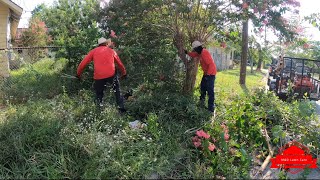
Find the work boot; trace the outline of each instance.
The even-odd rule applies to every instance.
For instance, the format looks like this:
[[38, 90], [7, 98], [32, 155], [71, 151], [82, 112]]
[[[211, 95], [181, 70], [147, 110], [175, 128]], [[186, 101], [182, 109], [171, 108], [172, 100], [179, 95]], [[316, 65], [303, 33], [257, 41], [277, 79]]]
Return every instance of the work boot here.
[[126, 113], [127, 112], [125, 108], [118, 108], [119, 113], [122, 114]]

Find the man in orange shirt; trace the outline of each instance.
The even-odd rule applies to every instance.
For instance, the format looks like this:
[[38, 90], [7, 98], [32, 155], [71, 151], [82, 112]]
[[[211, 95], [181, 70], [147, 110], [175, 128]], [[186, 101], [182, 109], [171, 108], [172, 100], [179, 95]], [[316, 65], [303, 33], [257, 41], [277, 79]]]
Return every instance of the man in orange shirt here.
[[98, 105], [102, 106], [102, 100], [104, 95], [104, 91], [107, 83], [113, 85], [113, 89], [115, 93], [117, 103], [120, 112], [125, 112], [124, 104], [123, 99], [120, 92], [120, 87], [118, 77], [116, 73], [115, 63], [117, 64], [122, 73], [121, 79], [126, 77], [126, 70], [118, 55], [117, 55], [115, 51], [107, 46], [107, 39], [101, 37], [98, 41], [98, 46], [89, 52], [79, 65], [77, 71], [77, 77], [80, 78], [83, 71], [86, 66], [93, 60], [94, 66], [94, 87], [96, 94], [96, 101]]
[[204, 104], [205, 99], [207, 92], [208, 94], [208, 110], [212, 112], [214, 112], [215, 107], [214, 102], [215, 97], [214, 94], [214, 87], [215, 77], [217, 72], [216, 65], [210, 53], [207, 49], [203, 48], [201, 43], [198, 41], [194, 41], [192, 44], [193, 52], [189, 52], [185, 50], [185, 53], [194, 58], [195, 57], [199, 57], [201, 66], [203, 70], [204, 74], [202, 78], [200, 88], [201, 92], [200, 101], [201, 104]]

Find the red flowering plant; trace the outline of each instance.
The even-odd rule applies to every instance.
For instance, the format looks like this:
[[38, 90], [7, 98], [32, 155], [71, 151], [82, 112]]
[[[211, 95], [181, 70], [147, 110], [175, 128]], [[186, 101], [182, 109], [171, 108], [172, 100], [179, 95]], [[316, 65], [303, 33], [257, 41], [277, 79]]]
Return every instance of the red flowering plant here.
[[195, 147], [203, 152], [206, 157], [212, 155], [212, 152], [217, 151], [222, 151], [218, 148], [220, 147], [224, 150], [226, 150], [228, 149], [227, 144], [229, 142], [230, 138], [228, 126], [226, 124], [222, 123], [220, 127], [214, 128], [215, 133], [211, 133], [215, 135], [211, 136], [209, 133], [209, 131], [207, 132], [201, 129], [201, 130], [196, 131], [196, 135], [192, 137], [192, 142]]

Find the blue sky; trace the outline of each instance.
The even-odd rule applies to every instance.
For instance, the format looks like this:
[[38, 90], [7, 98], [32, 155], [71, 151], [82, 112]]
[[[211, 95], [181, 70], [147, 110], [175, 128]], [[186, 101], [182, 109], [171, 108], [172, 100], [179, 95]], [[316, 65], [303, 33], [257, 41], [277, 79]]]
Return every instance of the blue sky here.
[[[24, 10], [22, 17], [19, 24], [19, 27], [27, 27], [28, 25], [28, 20], [31, 16], [31, 11], [38, 5], [42, 3], [44, 3], [48, 5], [52, 4], [54, 0], [11, 0], [13, 1], [22, 7]], [[300, 0], [301, 7], [300, 8], [300, 14], [302, 17], [311, 14], [311, 13], [320, 12], [320, 0]], [[303, 26], [307, 29], [306, 33], [309, 38], [309, 39], [316, 40], [320, 41], [320, 32], [318, 29], [314, 28], [309, 24], [304, 22]], [[275, 38], [271, 35], [270, 36], [271, 38]]]

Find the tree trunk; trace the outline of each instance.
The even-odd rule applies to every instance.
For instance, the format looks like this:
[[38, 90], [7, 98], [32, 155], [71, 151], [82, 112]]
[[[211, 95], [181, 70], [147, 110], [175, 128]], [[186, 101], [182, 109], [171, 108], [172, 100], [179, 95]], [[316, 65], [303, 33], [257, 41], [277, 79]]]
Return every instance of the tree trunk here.
[[177, 47], [178, 49], [178, 54], [180, 58], [184, 63], [186, 69], [186, 73], [185, 80], [183, 86], [183, 93], [188, 94], [192, 93], [195, 86], [196, 78], [198, 70], [199, 59], [198, 58], [194, 58], [189, 61], [187, 59], [183, 49], [183, 46]]
[[262, 50], [260, 46], [259, 47], [258, 53], [259, 59], [257, 64], [257, 68], [256, 71], [261, 71], [262, 63]]
[[184, 37], [181, 32], [177, 31], [174, 37], [174, 44], [178, 50], [178, 55], [180, 58], [184, 63], [186, 70], [186, 74], [184, 83], [183, 88], [183, 93], [188, 94], [192, 93], [195, 85], [198, 68], [199, 60], [198, 58], [194, 58], [190, 61], [187, 60], [186, 55], [184, 51]]
[[245, 85], [246, 75], [247, 55], [248, 57], [248, 18], [244, 23], [243, 21], [242, 38], [242, 52], [241, 57], [240, 74], [240, 85]]
[[197, 74], [198, 70], [199, 59], [197, 58], [193, 58], [192, 60], [187, 63], [186, 68], [186, 75], [183, 87], [183, 91], [185, 94], [189, 94], [192, 93], [195, 85], [196, 79]]

